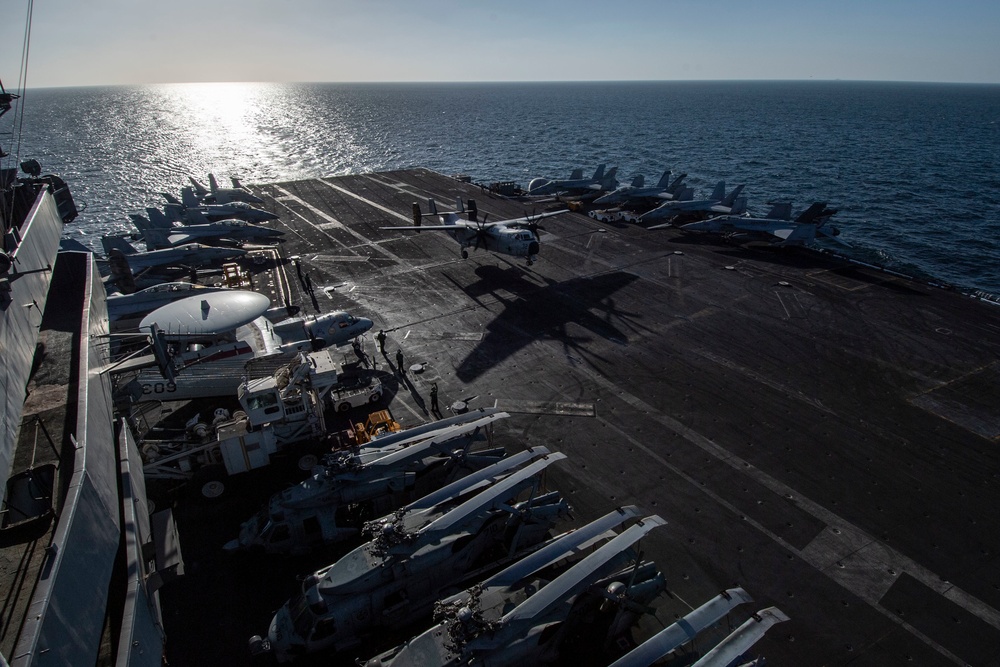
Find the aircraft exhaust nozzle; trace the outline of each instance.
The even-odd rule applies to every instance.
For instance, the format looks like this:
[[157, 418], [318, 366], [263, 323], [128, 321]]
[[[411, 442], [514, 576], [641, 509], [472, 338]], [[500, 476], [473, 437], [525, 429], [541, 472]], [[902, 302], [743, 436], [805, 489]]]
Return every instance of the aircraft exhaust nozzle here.
[[418, 203], [414, 202], [412, 205], [412, 212], [414, 224], [416, 227], [421, 225], [422, 216], [420, 208]]

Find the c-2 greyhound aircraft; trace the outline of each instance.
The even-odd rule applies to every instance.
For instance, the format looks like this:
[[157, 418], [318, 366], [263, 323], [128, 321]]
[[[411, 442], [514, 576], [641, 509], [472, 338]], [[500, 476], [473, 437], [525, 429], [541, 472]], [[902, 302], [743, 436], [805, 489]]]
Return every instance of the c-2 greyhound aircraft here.
[[[413, 204], [414, 226], [381, 227], [385, 230], [445, 231], [459, 243], [463, 259], [468, 257], [468, 249], [481, 249], [491, 252], [526, 258], [528, 265], [532, 264], [540, 249], [538, 234], [538, 220], [568, 212], [564, 209], [520, 218], [488, 222], [485, 213], [482, 220], [478, 220], [478, 212], [474, 200], [469, 200], [468, 220], [463, 219], [460, 214], [465, 212], [465, 208], [459, 198], [457, 212], [444, 212], [438, 214], [434, 199], [429, 199], [430, 214], [424, 214], [417, 203]], [[423, 216], [439, 214], [440, 225], [421, 225]]]

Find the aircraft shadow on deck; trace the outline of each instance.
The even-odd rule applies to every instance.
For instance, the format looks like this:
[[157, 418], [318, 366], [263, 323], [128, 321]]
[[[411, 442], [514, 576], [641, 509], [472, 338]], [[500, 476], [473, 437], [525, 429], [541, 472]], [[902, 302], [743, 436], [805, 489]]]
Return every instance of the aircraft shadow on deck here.
[[[641, 314], [625, 311], [616, 306], [613, 295], [639, 278], [634, 274], [620, 271], [538, 285], [525, 279], [490, 284], [483, 281], [461, 288], [475, 300], [488, 293], [503, 304], [503, 309], [487, 326], [483, 339], [458, 366], [456, 374], [464, 382], [470, 382], [535, 340], [545, 338], [561, 342], [567, 353], [572, 349], [578, 357], [593, 358], [597, 354], [584, 346], [592, 337], [571, 335], [567, 325], [574, 324], [601, 338], [623, 345], [628, 344], [628, 334], [640, 327], [633, 321], [641, 318]], [[498, 270], [508, 278], [514, 275], [508, 270]], [[513, 297], [500, 294], [501, 290], [512, 293]]]

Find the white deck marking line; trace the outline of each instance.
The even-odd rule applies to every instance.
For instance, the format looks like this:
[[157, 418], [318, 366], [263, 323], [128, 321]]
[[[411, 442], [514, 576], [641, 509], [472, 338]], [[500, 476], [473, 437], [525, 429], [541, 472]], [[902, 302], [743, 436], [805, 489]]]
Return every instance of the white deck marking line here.
[[[345, 225], [332, 216], [284, 189], [280, 187], [275, 187], [287, 199], [294, 201], [325, 220], [328, 224], [316, 224], [294, 211], [286, 205], [289, 212], [305, 222], [339, 246], [350, 252], [351, 248], [345, 244], [340, 242], [327, 232], [327, 228], [335, 227], [343, 230], [358, 240], [362, 246], [375, 249], [394, 261], [401, 262], [400, 258], [384, 248]], [[319, 182], [326, 183], [321, 179]]]
[[378, 203], [370, 200], [342, 187], [329, 182], [323, 179], [319, 179], [319, 182], [330, 188], [342, 193], [366, 204], [396, 218], [404, 221], [408, 223], [412, 223], [412, 219], [408, 216], [401, 214]]
[[[874, 609], [902, 627], [951, 661], [964, 666], [966, 662], [878, 603], [904, 571], [925, 586], [994, 627], [1000, 630], [1000, 612], [842, 518], [671, 417], [657, 413], [656, 409], [604, 377], [580, 365], [576, 369], [607, 390], [619, 392], [619, 398], [650, 415], [657, 421], [718, 460], [747, 475], [775, 493], [791, 500], [801, 510], [826, 524], [828, 528], [802, 549], [798, 549], [701, 485], [694, 478], [675, 467], [644, 444], [622, 432], [623, 436], [656, 461], [680, 476], [747, 521], [761, 532], [870, 605]], [[853, 568], [841, 568], [838, 563], [850, 558]], [[855, 576], [860, 568], [869, 576]]]

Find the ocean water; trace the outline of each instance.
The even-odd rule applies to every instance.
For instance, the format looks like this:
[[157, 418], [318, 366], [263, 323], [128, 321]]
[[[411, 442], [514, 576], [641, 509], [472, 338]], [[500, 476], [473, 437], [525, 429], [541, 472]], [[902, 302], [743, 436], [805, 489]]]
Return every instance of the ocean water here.
[[[795, 212], [818, 200], [840, 209], [833, 221], [852, 249], [829, 246], [858, 259], [938, 282], [1000, 295], [1000, 86], [874, 82], [605, 82], [488, 84], [174, 84], [136, 87], [29, 90], [18, 103], [24, 116], [12, 135], [0, 135], [4, 149], [26, 158], [38, 158], [45, 170], [64, 176], [79, 203], [87, 207], [67, 233], [98, 249], [100, 234], [131, 229], [127, 214], [164, 203], [158, 192], [177, 193], [189, 174], [204, 180], [209, 171], [226, 181], [236, 175], [248, 184], [423, 166], [448, 174], [467, 173], [477, 182], [513, 180], [524, 186], [535, 176], [566, 177], [575, 167], [590, 174], [599, 162], [619, 167], [619, 181], [628, 182], [639, 173], [654, 183], [665, 168], [688, 173], [697, 196], [708, 195], [716, 181], [745, 183], [750, 212], [764, 214], [768, 201], [793, 201]], [[12, 113], [0, 121], [0, 132], [10, 132]]]

